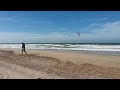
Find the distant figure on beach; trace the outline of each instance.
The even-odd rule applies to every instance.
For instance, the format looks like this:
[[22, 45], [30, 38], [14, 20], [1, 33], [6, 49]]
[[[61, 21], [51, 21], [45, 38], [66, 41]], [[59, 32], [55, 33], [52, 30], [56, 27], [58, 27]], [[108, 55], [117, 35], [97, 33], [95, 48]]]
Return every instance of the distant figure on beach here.
[[26, 50], [25, 49], [25, 45], [22, 41], [22, 53], [23, 55], [23, 51], [27, 54]]

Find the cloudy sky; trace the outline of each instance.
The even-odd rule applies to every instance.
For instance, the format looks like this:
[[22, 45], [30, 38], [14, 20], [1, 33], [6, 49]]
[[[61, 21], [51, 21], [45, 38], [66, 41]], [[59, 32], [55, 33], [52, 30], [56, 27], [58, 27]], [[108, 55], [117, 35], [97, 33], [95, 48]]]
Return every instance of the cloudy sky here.
[[[0, 11], [0, 43], [19, 43], [23, 42], [30, 43], [75, 43], [94, 43], [92, 42], [99, 43], [120, 43], [120, 11]], [[80, 32], [80, 37], [78, 37], [77, 32]]]

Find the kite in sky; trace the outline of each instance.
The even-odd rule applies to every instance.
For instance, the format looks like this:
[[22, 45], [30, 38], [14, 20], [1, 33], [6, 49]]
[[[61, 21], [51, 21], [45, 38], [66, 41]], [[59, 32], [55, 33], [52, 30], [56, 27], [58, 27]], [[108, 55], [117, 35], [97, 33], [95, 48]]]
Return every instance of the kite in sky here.
[[80, 34], [81, 33], [77, 32], [79, 38], [80, 35]]

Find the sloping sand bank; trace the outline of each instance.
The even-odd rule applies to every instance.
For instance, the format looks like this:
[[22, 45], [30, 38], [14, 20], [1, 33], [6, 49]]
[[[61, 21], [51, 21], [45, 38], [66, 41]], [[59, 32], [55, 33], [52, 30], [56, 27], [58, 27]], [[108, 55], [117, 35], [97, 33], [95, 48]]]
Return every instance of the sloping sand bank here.
[[[0, 50], [0, 78], [3, 79], [44, 79], [120, 79], [120, 72], [119, 61], [120, 56], [113, 56], [97, 55], [81, 53], [80, 52], [78, 56], [78, 53], [68, 52], [47, 51], [41, 51], [33, 50], [35, 51], [29, 50], [27, 55], [21, 55], [20, 52], [16, 51], [15, 52], [15, 49], [10, 51], [4, 50]], [[112, 64], [111, 62], [114, 62], [114, 60], [112, 61], [111, 57], [114, 57], [115, 61], [116, 62]], [[98, 61], [98, 60], [102, 60], [100, 61]], [[99, 63], [102, 62], [104, 63]], [[117, 62], [119, 63], [116, 63]], [[107, 64], [109, 65], [106, 65]]]

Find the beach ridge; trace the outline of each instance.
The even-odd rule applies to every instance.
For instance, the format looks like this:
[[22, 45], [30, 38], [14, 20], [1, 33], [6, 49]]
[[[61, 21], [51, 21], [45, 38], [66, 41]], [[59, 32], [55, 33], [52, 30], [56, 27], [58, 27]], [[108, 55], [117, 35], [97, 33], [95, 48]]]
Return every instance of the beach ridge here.
[[[5, 78], [10, 79], [12, 78], [13, 79], [19, 78], [24, 79], [24, 78], [31, 79], [117, 79], [115, 78], [119, 79], [120, 77], [120, 67], [117, 66], [119, 65], [113, 66], [117, 63], [112, 63], [114, 64], [112, 67], [111, 62], [111, 60], [108, 61], [107, 59], [111, 58], [110, 57], [101, 55], [99, 57], [95, 57], [97, 56], [95, 54], [93, 58], [91, 54], [87, 54], [79, 53], [80, 55], [77, 54], [72, 52], [63, 52], [51, 51], [47, 51], [27, 50], [28, 54], [23, 54], [23, 55], [15, 49], [7, 50], [2, 50], [4, 49], [0, 50], [0, 78], [3, 79]], [[97, 63], [97, 59], [100, 60], [100, 58], [102, 58], [106, 61], [101, 64], [102, 63], [98, 62], [99, 65], [95, 64]], [[110, 66], [105, 66], [103, 65], [107, 62], [109, 64], [110, 61]], [[119, 59], [119, 56], [113, 56], [115, 57]], [[91, 62], [92, 61], [88, 61], [92, 59], [90, 58], [95, 59]], [[86, 60], [81, 60], [84, 58], [82, 57], [86, 58]], [[68, 56], [70, 55], [74, 55], [70, 57], [68, 57]], [[76, 64], [75, 61], [75, 60], [72, 59], [76, 59]], [[85, 54], [87, 56], [85, 57], [84, 56]], [[59, 58], [59, 57], [61, 57], [63, 58]], [[75, 56], [76, 54], [76, 58]], [[71, 57], [71, 61], [70, 59]], [[112, 62], [114, 62], [113, 60]], [[57, 56], [58, 55], [58, 58]], [[88, 59], [89, 58], [91, 59]]]

